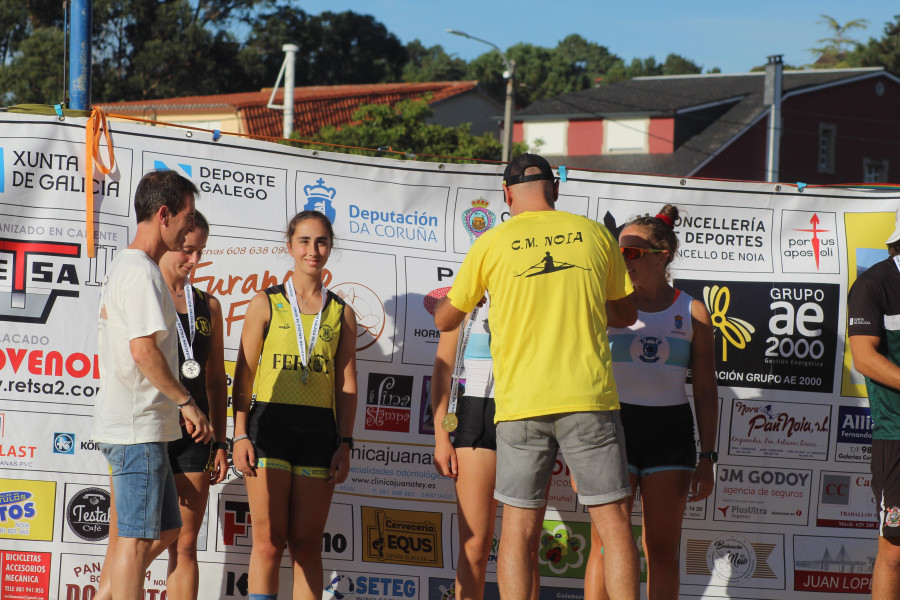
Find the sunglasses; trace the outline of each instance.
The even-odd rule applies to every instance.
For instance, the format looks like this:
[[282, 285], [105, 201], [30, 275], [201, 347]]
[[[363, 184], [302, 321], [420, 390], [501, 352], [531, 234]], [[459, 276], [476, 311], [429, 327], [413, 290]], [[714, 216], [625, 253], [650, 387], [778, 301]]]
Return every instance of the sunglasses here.
[[631, 259], [631, 260], [641, 258], [646, 254], [651, 253], [657, 253], [666, 252], [666, 250], [649, 248], [627, 247], [620, 247], [620, 250], [624, 258]]

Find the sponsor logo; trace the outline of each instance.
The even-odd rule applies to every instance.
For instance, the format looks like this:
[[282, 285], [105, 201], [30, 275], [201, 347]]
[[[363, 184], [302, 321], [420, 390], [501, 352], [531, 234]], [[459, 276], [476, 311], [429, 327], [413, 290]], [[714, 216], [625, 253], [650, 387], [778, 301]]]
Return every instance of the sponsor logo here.
[[496, 215], [488, 209], [489, 202], [481, 198], [471, 202], [472, 207], [463, 212], [462, 219], [462, 223], [469, 234], [470, 242], [472, 243], [485, 232], [494, 226], [496, 219]]
[[[201, 192], [205, 194], [214, 194], [231, 198], [265, 200], [269, 197], [269, 192], [278, 186], [276, 175], [225, 167], [200, 165], [199, 170], [199, 178], [196, 182]], [[159, 170], [178, 170], [188, 178], [193, 180], [194, 166], [188, 163], [176, 163], [177, 168], [173, 169], [166, 163], [160, 160], [154, 160], [154, 169]]]
[[681, 315], [675, 315], [674, 318], [674, 325], [675, 329], [680, 330], [684, 329], [683, 328], [684, 317]]
[[781, 239], [782, 263], [784, 272], [811, 273], [839, 273], [838, 242], [836, 234], [836, 213], [784, 210], [782, 214]]
[[110, 493], [105, 489], [93, 487], [80, 490], [72, 497], [67, 506], [66, 513], [66, 520], [71, 531], [81, 539], [92, 542], [106, 539], [109, 534], [110, 506], [111, 498]]
[[248, 501], [223, 499], [222, 504], [223, 509], [222, 528], [222, 537], [223, 543], [226, 547], [241, 546], [249, 548], [252, 544], [251, 529], [251, 521]]
[[[832, 231], [828, 229], [817, 229], [820, 222], [818, 215], [814, 213], [810, 220], [811, 229], [794, 229], [794, 231], [802, 232], [806, 232], [810, 234], [809, 238], [802, 242], [807, 242], [815, 261], [816, 269], [819, 269], [821, 256], [832, 256], [834, 253], [834, 248], [821, 249], [823, 244], [818, 235], [821, 233], [826, 233]], [[784, 252], [797, 256], [809, 256], [809, 251], [790, 250], [790, 248]], [[793, 245], [808, 245], [806, 244], [798, 244], [793, 240], [789, 240], [789, 247]], [[833, 244], [835, 240], [826, 240], [826, 244], [830, 242]]]
[[358, 353], [375, 344], [384, 332], [386, 320], [386, 314], [383, 303], [379, 297], [371, 288], [359, 283], [338, 283], [329, 289], [352, 307], [357, 320], [357, 341], [356, 348]]
[[718, 330], [722, 341], [722, 348], [721, 361], [728, 361], [728, 350], [729, 344], [737, 349], [744, 349], [755, 332], [755, 327], [746, 320], [727, 314], [730, 307], [731, 290], [728, 286], [715, 285], [703, 287], [703, 301], [710, 313], [714, 328]]
[[0, 413], [0, 437], [3, 437], [5, 434], [5, 428], [6, 420], [5, 413]]
[[810, 592], [848, 594], [872, 594], [872, 574], [876, 556], [877, 544], [875, 538], [819, 537], [794, 535], [794, 590]]
[[851, 478], [849, 475], [827, 474], [822, 474], [822, 481], [820, 497], [820, 503], [830, 505], [849, 505], [850, 501], [850, 492]]
[[54, 433], [53, 446], [53, 454], [62, 454], [73, 455], [75, 451], [75, 434], [69, 433]]
[[0, 538], [48, 541], [53, 540], [53, 530], [56, 489], [56, 482], [27, 480], [0, 479]]
[[440, 539], [442, 513], [438, 513], [377, 508], [362, 506], [363, 560], [369, 562], [427, 566], [443, 568], [441, 537]]
[[563, 577], [574, 577], [583, 576], [588, 550], [588, 540], [590, 539], [589, 524], [580, 524], [555, 521], [544, 521], [544, 527], [540, 539], [540, 546], [538, 552], [538, 561], [543, 570], [548, 570], [550, 576]]
[[411, 412], [413, 377], [411, 376], [370, 373], [368, 379], [365, 428], [371, 430], [403, 432], [408, 432]]
[[872, 420], [869, 407], [863, 406], [840, 406], [838, 418], [839, 425], [837, 441], [840, 443], [857, 444], [871, 444], [872, 440]]
[[714, 540], [708, 547], [706, 554], [706, 564], [711, 573], [721, 581], [731, 584], [741, 583], [753, 576], [756, 566], [757, 559], [755, 551], [748, 540], [736, 534], [726, 534]]
[[0, 596], [5, 599], [45, 599], [49, 597], [49, 585], [51, 565], [51, 553], [43, 552], [3, 551], [0, 555]]
[[339, 573], [333, 577], [325, 589], [326, 599], [332, 597], [337, 600], [405, 599], [418, 597], [419, 579], [415, 578], [400, 577], [393, 575], [380, 575], [355, 573], [349, 574]]
[[850, 318], [849, 320], [849, 324], [850, 326], [857, 325], [870, 325], [870, 322], [863, 318]]
[[[29, 241], [5, 238], [0, 238], [0, 281], [6, 280], [11, 286], [8, 292], [0, 292], [0, 321], [45, 324], [58, 297], [79, 297], [79, 292], [71, 287], [79, 285], [79, 279], [74, 263], [44, 260], [40, 258], [58, 257], [77, 258], [81, 257], [81, 245], [64, 242]], [[37, 227], [18, 225], [24, 234], [37, 229], [44, 230], [43, 226]], [[41, 288], [41, 292], [28, 291], [31, 284]], [[49, 294], [45, 291], [50, 286]]]
[[226, 572], [225, 593], [225, 597], [238, 597], [243, 598], [247, 596], [248, 592], [248, 572], [243, 572], [239, 573], [229, 570]]
[[307, 199], [304, 210], [311, 210], [320, 212], [325, 215], [332, 224], [336, 221], [336, 211], [332, 204], [336, 194], [336, 189], [327, 187], [323, 178], [319, 178], [316, 182], [317, 185], [306, 185], [303, 189]]

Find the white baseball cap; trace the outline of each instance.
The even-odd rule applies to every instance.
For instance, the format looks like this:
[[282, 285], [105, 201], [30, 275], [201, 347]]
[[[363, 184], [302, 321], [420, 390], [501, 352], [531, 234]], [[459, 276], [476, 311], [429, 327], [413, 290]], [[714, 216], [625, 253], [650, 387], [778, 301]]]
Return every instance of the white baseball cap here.
[[897, 210], [895, 221], [895, 230], [886, 241], [885, 244], [889, 245], [898, 241], [900, 241], [900, 209]]

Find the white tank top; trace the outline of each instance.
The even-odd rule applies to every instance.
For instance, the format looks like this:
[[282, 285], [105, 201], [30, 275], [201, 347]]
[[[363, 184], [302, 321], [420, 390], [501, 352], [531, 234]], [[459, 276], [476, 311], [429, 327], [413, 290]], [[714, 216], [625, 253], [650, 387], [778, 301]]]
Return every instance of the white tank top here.
[[609, 328], [608, 333], [611, 349], [613, 371], [620, 402], [645, 406], [668, 406], [686, 403], [685, 379], [690, 361], [692, 332], [691, 305], [693, 299], [688, 295], [676, 290], [677, 295], [672, 305], [664, 311], [653, 313], [639, 311], [636, 323], [627, 328]]
[[472, 326], [471, 334], [464, 352], [463, 363], [463, 372], [460, 379], [465, 379], [465, 388], [464, 392], [466, 396], [485, 398], [494, 398], [493, 362], [490, 351], [490, 330], [488, 320], [489, 301], [484, 306], [479, 309], [476, 319]]

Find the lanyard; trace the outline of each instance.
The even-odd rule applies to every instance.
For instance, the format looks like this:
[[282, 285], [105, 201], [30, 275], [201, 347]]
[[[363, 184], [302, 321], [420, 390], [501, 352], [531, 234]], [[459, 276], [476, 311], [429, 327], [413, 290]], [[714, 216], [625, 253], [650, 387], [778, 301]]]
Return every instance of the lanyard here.
[[190, 339], [186, 334], [182, 325], [180, 318], [176, 318], [176, 327], [181, 347], [185, 358], [185, 362], [193, 360], [194, 356], [192, 347], [196, 331], [193, 291], [193, 289], [187, 278], [185, 278], [183, 289], [187, 309], [187, 313]]
[[899, 272], [900, 270], [900, 255], [894, 255], [893, 258], [895, 265], [898, 269]]
[[300, 360], [302, 367], [302, 377], [303, 383], [307, 382], [309, 370], [308, 366], [309, 362], [309, 357], [311, 357], [318, 337], [321, 321], [321, 317], [327, 301], [327, 288], [323, 286], [321, 291], [322, 297], [322, 305], [314, 320], [310, 334], [308, 350], [305, 344], [305, 334], [301, 318], [300, 308], [297, 299], [295, 290], [291, 278], [286, 283], [286, 288], [293, 315]]
[[448, 410], [448, 414], [455, 414], [457, 405], [459, 380], [463, 367], [463, 359], [466, 347], [468, 343], [470, 335], [478, 314], [479, 308], [475, 307], [472, 312], [469, 320], [458, 343], [456, 358], [452, 379]]

